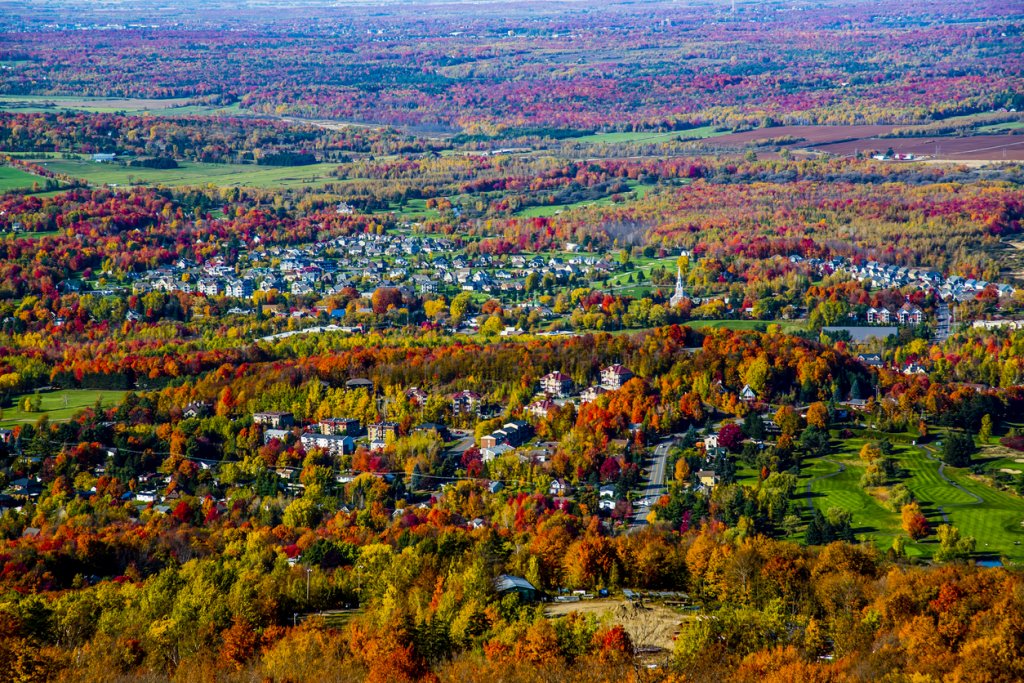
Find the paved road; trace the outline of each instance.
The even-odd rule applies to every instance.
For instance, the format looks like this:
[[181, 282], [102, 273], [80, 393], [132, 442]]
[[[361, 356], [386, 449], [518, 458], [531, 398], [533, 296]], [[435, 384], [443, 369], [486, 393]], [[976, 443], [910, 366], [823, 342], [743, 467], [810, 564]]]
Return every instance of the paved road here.
[[946, 341], [950, 334], [951, 322], [951, 314], [948, 306], [945, 302], [941, 302], [937, 308], [937, 317], [936, 332], [932, 342], [941, 343]]
[[473, 432], [462, 430], [453, 430], [452, 435], [460, 438], [446, 451], [450, 456], [459, 459], [462, 457], [463, 453], [475, 444], [475, 440]]
[[[641, 499], [652, 500], [656, 499], [666, 492], [665, 482], [669, 450], [676, 441], [677, 435], [672, 435], [661, 440], [654, 449], [651, 462], [649, 466], [647, 479], [638, 491]], [[634, 511], [633, 527], [639, 527], [647, 524], [646, 518], [650, 507], [637, 504]]]

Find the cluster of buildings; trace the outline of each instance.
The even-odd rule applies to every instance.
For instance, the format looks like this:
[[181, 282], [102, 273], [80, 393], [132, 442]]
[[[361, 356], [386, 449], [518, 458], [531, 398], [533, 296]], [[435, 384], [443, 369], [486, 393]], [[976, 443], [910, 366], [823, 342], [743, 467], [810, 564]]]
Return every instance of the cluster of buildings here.
[[609, 258], [577, 253], [566, 258], [514, 255], [500, 260], [488, 254], [467, 255], [450, 239], [407, 235], [359, 233], [299, 247], [258, 247], [250, 252], [244, 245], [239, 252], [261, 266], [249, 268], [237, 267], [218, 257], [200, 265], [185, 259], [133, 276], [132, 290], [137, 294], [153, 291], [180, 292], [248, 299], [260, 291], [274, 291], [296, 295], [329, 296], [352, 286], [367, 300], [378, 287], [394, 287], [408, 297], [451, 290], [492, 293], [524, 291], [528, 276], [536, 275], [540, 283], [547, 275], [561, 285], [576, 278], [597, 278], [619, 269], [621, 265]]
[[905, 303], [898, 309], [892, 312], [889, 308], [883, 307], [873, 307], [869, 308], [866, 314], [866, 319], [869, 324], [878, 324], [887, 325], [894, 322], [903, 325], [914, 325], [924, 323], [924, 313], [922, 309], [915, 305], [909, 303]]
[[[299, 436], [299, 441], [306, 450], [321, 449], [333, 455], [342, 455], [354, 453], [356, 446], [356, 440], [365, 434], [362, 425], [358, 419], [329, 417], [305, 428]], [[293, 413], [281, 411], [261, 411], [253, 414], [253, 422], [264, 427], [263, 435], [264, 443], [269, 443], [275, 440], [285, 443], [290, 442], [294, 436], [295, 419]], [[371, 450], [382, 448], [399, 436], [399, 424], [391, 421], [382, 421], [366, 425], [365, 435], [369, 442]], [[427, 424], [418, 426], [416, 430], [444, 431], [444, 436], [448, 432], [442, 425]]]
[[830, 274], [837, 271], [844, 271], [857, 280], [870, 281], [872, 288], [881, 289], [912, 287], [934, 294], [943, 301], [966, 301], [973, 300], [977, 294], [988, 289], [994, 290], [999, 297], [1012, 295], [1015, 291], [1012, 285], [956, 276], [944, 277], [937, 271], [928, 269], [879, 263], [875, 261], [867, 261], [859, 264], [841, 256], [830, 259], [805, 259], [795, 254], [789, 258], [794, 263], [805, 262], [821, 274]]

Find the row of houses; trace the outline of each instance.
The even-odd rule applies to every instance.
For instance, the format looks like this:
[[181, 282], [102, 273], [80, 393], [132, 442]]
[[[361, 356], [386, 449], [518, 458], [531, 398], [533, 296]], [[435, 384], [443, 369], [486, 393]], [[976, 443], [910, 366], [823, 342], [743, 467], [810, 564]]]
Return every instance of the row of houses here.
[[889, 308], [883, 307], [873, 307], [869, 308], [866, 314], [866, 319], [869, 324], [884, 324], [897, 323], [901, 325], [914, 325], [924, 323], [924, 313], [922, 309], [908, 302], [903, 304], [898, 310], [892, 312]]
[[[176, 291], [248, 299], [259, 291], [277, 291], [300, 295], [331, 295], [353, 286], [367, 299], [379, 287], [393, 287], [403, 290], [403, 297], [436, 292], [445, 285], [468, 291], [493, 292], [519, 292], [525, 290], [525, 281], [532, 273], [544, 279], [548, 274], [559, 284], [573, 278], [602, 275], [618, 270], [622, 266], [608, 257], [578, 254], [570, 258], [511, 255], [501, 262], [487, 253], [471, 256], [459, 252], [461, 248], [449, 239], [387, 234], [346, 235], [300, 247], [260, 246], [258, 236], [249, 255], [251, 261], [270, 261], [273, 265], [256, 267], [240, 272], [220, 259], [214, 259], [202, 265], [183, 259], [136, 276], [132, 287], [136, 294], [151, 291]], [[241, 245], [239, 252], [250, 252], [249, 245]]]
[[913, 287], [923, 291], [932, 292], [940, 299], [946, 301], [971, 301], [978, 293], [991, 289], [1000, 297], [1013, 295], [1015, 289], [1012, 285], [956, 276], [944, 277], [936, 270], [880, 263], [875, 261], [856, 263], [844, 257], [837, 257], [830, 259], [804, 259], [798, 255], [794, 255], [789, 257], [792, 262], [805, 262], [822, 274], [830, 274], [837, 271], [843, 271], [858, 280], [869, 280], [872, 288], [883, 289]]

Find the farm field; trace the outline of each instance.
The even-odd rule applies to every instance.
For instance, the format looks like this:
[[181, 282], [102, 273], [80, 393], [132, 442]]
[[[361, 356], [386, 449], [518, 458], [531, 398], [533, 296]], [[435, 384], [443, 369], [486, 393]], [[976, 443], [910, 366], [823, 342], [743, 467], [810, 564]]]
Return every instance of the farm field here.
[[624, 132], [600, 133], [567, 139], [567, 142], [586, 144], [646, 143], [654, 143], [668, 141], [694, 139], [701, 139], [727, 135], [729, 131], [722, 131], [713, 126], [703, 126], [696, 128], [676, 131], [658, 132]]
[[1024, 161], [1024, 136], [1003, 134], [1001, 135], [981, 135], [966, 137], [941, 137], [937, 136], [916, 138], [866, 138], [829, 144], [821, 144], [814, 147], [815, 151], [826, 152], [832, 154], [849, 155], [870, 150], [884, 151], [890, 148], [897, 154], [911, 154], [951, 160]]
[[4, 166], [0, 166], [0, 192], [7, 192], [13, 190], [17, 190], [30, 189], [34, 183], [38, 182], [42, 183], [44, 179], [20, 169]]
[[0, 426], [8, 428], [18, 424], [33, 423], [45, 414], [54, 422], [65, 421], [81, 409], [95, 405], [97, 399], [102, 400], [104, 406], [110, 407], [120, 402], [125, 395], [125, 391], [111, 390], [66, 389], [56, 391], [40, 393], [41, 403], [39, 411], [25, 412], [20, 406], [22, 399], [38, 395], [31, 393], [12, 396], [12, 406], [3, 409], [3, 415], [0, 419]]
[[882, 124], [872, 125], [830, 126], [824, 125], [794, 126], [782, 126], [756, 129], [742, 132], [723, 135], [714, 139], [711, 144], [723, 147], [730, 146], [741, 147], [772, 139], [791, 137], [800, 140], [790, 146], [797, 147], [822, 144], [843, 140], [869, 138], [891, 132], [895, 126]]
[[122, 112], [134, 114], [145, 114], [169, 116], [200, 115], [220, 115], [241, 113], [238, 106], [221, 107], [189, 105], [189, 98], [156, 99], [150, 98], [119, 98], [30, 95], [0, 95], [0, 111], [20, 112], [25, 113], [50, 112], [67, 110], [94, 113], [105, 113]]
[[87, 159], [73, 160], [42, 160], [39, 164], [54, 172], [84, 179], [94, 185], [122, 185], [137, 184], [175, 186], [188, 186], [212, 184], [219, 186], [269, 188], [273, 187], [288, 188], [313, 187], [321, 186], [329, 182], [342, 182], [327, 175], [337, 164], [319, 164], [295, 167], [285, 167], [227, 164], [215, 164], [196, 162], [179, 162], [179, 169], [154, 169], [126, 167], [114, 164], [97, 163]]

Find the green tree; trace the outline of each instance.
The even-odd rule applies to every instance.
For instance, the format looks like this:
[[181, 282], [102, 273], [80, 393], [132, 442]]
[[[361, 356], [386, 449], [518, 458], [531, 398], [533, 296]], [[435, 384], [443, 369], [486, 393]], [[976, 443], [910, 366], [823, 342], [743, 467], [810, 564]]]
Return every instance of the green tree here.
[[970, 434], [955, 431], [951, 431], [947, 436], [943, 444], [943, 460], [948, 464], [955, 467], [966, 467], [970, 465], [972, 456], [976, 449], [973, 439]]
[[992, 436], [993, 428], [993, 421], [991, 415], [985, 414], [982, 418], [978, 436], [979, 440], [983, 443], [987, 443]]

